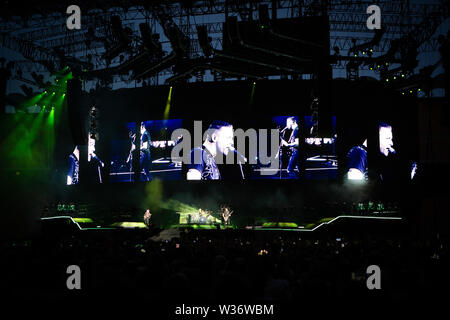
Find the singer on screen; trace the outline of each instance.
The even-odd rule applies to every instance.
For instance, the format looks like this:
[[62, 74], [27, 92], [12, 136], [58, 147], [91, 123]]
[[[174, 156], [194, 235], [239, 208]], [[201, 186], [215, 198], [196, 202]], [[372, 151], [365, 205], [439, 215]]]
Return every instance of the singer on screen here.
[[378, 177], [381, 181], [387, 181], [395, 179], [398, 174], [396, 166], [397, 164], [397, 160], [396, 151], [394, 147], [393, 133], [393, 129], [391, 125], [385, 122], [379, 122], [378, 130], [379, 134], [379, 138]]
[[231, 151], [242, 157], [234, 147], [234, 135], [233, 126], [227, 122], [218, 120], [214, 120], [209, 126], [205, 140], [202, 147], [197, 147], [191, 150], [190, 163], [187, 167], [187, 180], [220, 180], [224, 178], [219, 169], [218, 162], [219, 157], [227, 156]]

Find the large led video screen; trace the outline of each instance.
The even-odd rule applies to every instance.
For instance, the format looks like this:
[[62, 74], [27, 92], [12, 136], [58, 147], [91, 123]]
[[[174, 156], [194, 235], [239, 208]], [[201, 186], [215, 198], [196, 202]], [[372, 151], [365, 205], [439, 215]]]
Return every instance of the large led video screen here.
[[152, 120], [140, 122], [139, 127], [140, 138], [139, 151], [139, 177], [140, 181], [150, 181], [154, 179], [165, 180], [181, 180], [181, 160], [178, 156], [174, 156], [173, 148], [183, 140], [183, 135], [179, 135], [172, 140], [172, 133], [177, 129], [182, 129], [182, 119], [172, 119], [170, 120]]
[[318, 121], [311, 116], [305, 116], [305, 130], [306, 134], [304, 148], [305, 158], [305, 179], [318, 180], [337, 179], [338, 175], [338, 161], [336, 153], [337, 144], [336, 123], [336, 117], [332, 117], [332, 131], [330, 136], [326, 137], [317, 137], [315, 133]]
[[118, 134], [122, 138], [112, 140], [110, 148], [111, 152], [110, 167], [110, 182], [131, 182], [135, 181], [135, 177], [133, 164], [134, 164], [133, 158], [136, 148], [136, 122], [129, 122], [118, 129]]

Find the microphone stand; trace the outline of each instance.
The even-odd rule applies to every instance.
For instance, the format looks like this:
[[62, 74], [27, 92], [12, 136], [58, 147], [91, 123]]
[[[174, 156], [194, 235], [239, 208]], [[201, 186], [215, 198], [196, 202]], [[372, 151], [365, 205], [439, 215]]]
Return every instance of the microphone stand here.
[[101, 172], [100, 165], [97, 165], [99, 178], [99, 183], [102, 183], [102, 177]]
[[240, 160], [239, 162], [239, 165], [242, 177], [242, 179], [246, 180], [245, 179], [245, 176], [242, 168], [242, 164]]
[[279, 132], [279, 139], [280, 141], [278, 153], [279, 159], [279, 178], [281, 181], [282, 177], [282, 161], [283, 153], [281, 140], [285, 140], [282, 137], [282, 136], [287, 128], [286, 126], [284, 129]]
[[283, 152], [281, 140], [283, 140], [282, 136], [286, 128], [279, 133], [281, 135], [279, 136], [280, 142], [278, 154], [279, 156], [279, 178], [281, 181], [282, 177], [282, 162]]

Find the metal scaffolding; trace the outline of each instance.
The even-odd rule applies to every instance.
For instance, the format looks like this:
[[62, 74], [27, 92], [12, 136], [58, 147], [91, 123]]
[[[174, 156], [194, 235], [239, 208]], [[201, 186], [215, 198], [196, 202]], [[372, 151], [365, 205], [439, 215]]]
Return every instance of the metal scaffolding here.
[[[348, 70], [352, 79], [357, 79], [358, 69], [369, 70], [369, 63], [356, 63], [349, 58], [352, 48], [368, 42], [374, 37], [374, 31], [366, 28], [367, 15], [366, 10], [374, 1], [343, 0], [291, 0], [287, 1], [273, 0], [263, 0], [245, 1], [241, 0], [161, 1], [150, 2], [118, 0], [114, 1], [95, 1], [82, 7], [82, 30], [67, 30], [66, 23], [65, 5], [52, 2], [47, 5], [35, 1], [27, 2], [26, 9], [22, 8], [19, 3], [5, 7], [5, 3], [0, 5], [1, 46], [17, 52], [30, 61], [26, 68], [21, 67], [24, 62], [16, 64], [15, 68], [22, 68], [22, 72], [42, 70], [42, 62], [47, 62], [44, 67], [48, 70], [49, 61], [57, 68], [68, 61], [67, 57], [92, 65], [92, 71], [110, 69], [114, 79], [114, 68], [120, 65], [122, 61], [142, 53], [142, 40], [139, 29], [139, 23], [147, 23], [153, 33], [160, 35], [160, 43], [168, 56], [173, 49], [173, 39], [169, 39], [167, 26], [169, 22], [178, 27], [189, 41], [187, 57], [199, 60], [203, 55], [197, 32], [197, 25], [205, 25], [212, 47], [216, 50], [222, 50], [223, 42], [223, 26], [228, 17], [237, 16], [239, 21], [254, 21], [259, 19], [259, 9], [262, 4], [267, 6], [272, 19], [276, 19], [328, 15], [330, 31], [330, 55], [338, 48], [337, 60], [332, 68]], [[436, 52], [439, 44], [433, 36], [437, 27], [448, 18], [448, 1], [422, 1], [380, 0], [376, 2], [382, 10], [382, 19], [383, 37], [371, 48], [370, 57], [359, 52], [360, 57], [371, 59], [384, 56], [391, 48], [393, 40], [413, 43], [417, 48], [417, 52]], [[103, 58], [106, 52], [105, 45], [111, 38], [110, 20], [114, 16], [119, 16], [122, 22], [123, 28], [129, 28], [133, 34], [130, 48], [122, 52], [107, 64]], [[178, 75], [175, 67], [169, 66], [143, 80], [151, 84], [163, 84], [165, 80]], [[204, 77], [199, 77], [199, 70], [194, 70], [189, 81], [203, 81]], [[112, 82], [123, 81], [130, 83], [133, 79], [122, 74]], [[215, 70], [211, 81], [225, 78]], [[395, 52], [397, 59], [400, 52]], [[36, 68], [29, 67], [36, 63]], [[350, 68], [346, 65], [351, 61]]]

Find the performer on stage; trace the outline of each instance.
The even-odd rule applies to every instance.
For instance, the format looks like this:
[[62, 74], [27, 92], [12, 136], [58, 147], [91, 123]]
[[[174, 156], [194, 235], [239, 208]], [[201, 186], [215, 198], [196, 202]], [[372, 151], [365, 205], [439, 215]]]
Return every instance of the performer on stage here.
[[140, 131], [141, 135], [140, 146], [140, 167], [144, 170], [145, 178], [143, 178], [147, 181], [151, 181], [151, 174], [150, 172], [152, 163], [151, 158], [150, 145], [151, 147], [151, 140], [149, 132], [147, 130], [144, 122], [141, 122]]
[[222, 205], [221, 210], [224, 226], [229, 226], [230, 224], [230, 218], [233, 212], [233, 211], [228, 208], [229, 207], [223, 206]]
[[79, 160], [80, 154], [78, 145], [77, 147], [76, 145], [73, 151], [73, 152], [69, 157], [69, 168], [67, 176], [67, 185], [73, 185], [78, 184], [79, 180]]
[[144, 222], [147, 227], [150, 227], [151, 225], [151, 217], [152, 215], [149, 209], [147, 209], [144, 214]]
[[216, 160], [216, 157], [227, 155], [229, 151], [234, 150], [234, 140], [233, 127], [229, 122], [214, 120], [209, 127], [207, 137], [200, 149], [200, 147], [194, 148], [191, 152], [191, 162], [188, 166], [187, 176], [187, 180], [217, 180], [222, 179]]
[[299, 150], [299, 128], [295, 117], [289, 117], [286, 121], [286, 129], [292, 130], [288, 141], [281, 139], [281, 146], [288, 148], [290, 156], [289, 161], [287, 168], [287, 172], [290, 178], [296, 178], [297, 176], [295, 172], [296, 167], [298, 170]]

